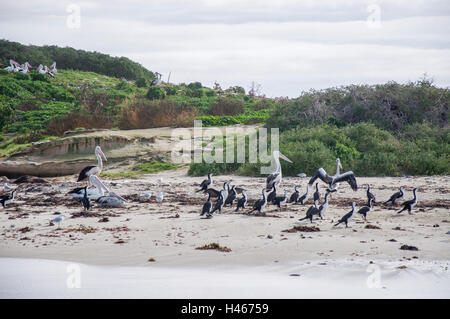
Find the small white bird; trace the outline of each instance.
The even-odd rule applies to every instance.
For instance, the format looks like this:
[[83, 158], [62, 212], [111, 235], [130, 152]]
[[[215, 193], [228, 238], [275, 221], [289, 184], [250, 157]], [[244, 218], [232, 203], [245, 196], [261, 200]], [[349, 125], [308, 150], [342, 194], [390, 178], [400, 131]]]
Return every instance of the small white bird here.
[[12, 186], [11, 188], [7, 183], [4, 183], [3, 189], [5, 190], [3, 191], [8, 191], [12, 190]]
[[152, 195], [152, 192], [149, 191], [149, 192], [142, 194], [139, 196], [147, 199], [150, 199]]
[[64, 219], [64, 215], [63, 213], [59, 213], [58, 216], [51, 220], [52, 225], [54, 223], [58, 223], [58, 227], [60, 227], [62, 222]]
[[163, 182], [163, 178], [161, 178], [163, 177], [159, 178], [158, 177], [157, 182], [162, 183]]
[[158, 202], [162, 202], [163, 200], [163, 192], [159, 192], [157, 196], [156, 197], [156, 201]]

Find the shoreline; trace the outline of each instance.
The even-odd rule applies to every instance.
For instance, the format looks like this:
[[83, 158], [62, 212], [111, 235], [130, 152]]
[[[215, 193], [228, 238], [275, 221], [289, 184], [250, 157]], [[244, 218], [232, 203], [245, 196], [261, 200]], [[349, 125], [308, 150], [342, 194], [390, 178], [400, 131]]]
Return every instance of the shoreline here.
[[398, 263], [350, 263], [338, 260], [325, 266], [320, 263], [290, 263], [274, 265], [248, 266], [187, 267], [135, 266], [97, 266], [63, 261], [36, 259], [0, 258], [0, 298], [126, 298], [187, 299], [244, 298], [272, 298], [277, 299], [308, 298], [448, 298], [450, 294], [450, 278], [448, 274], [448, 262], [420, 262], [403, 269], [398, 267]]

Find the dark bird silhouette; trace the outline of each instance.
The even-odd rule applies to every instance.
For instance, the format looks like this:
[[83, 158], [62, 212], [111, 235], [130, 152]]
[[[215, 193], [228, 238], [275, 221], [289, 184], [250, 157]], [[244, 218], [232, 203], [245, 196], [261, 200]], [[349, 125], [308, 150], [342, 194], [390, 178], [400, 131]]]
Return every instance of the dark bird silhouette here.
[[394, 193], [390, 198], [390, 199], [383, 203], [386, 204], [390, 202], [391, 202], [392, 205], [395, 205], [396, 200], [397, 200], [403, 197], [404, 196], [403, 187], [400, 187], [399, 192]]
[[352, 202], [352, 210], [341, 218], [334, 226], [337, 226], [342, 223], [345, 223], [347, 229], [348, 226], [348, 223], [349, 221], [353, 216], [355, 212], [355, 202]]
[[6, 205], [13, 201], [15, 197], [16, 190], [13, 190], [11, 193], [3, 195], [0, 196], [0, 202], [4, 209], [5, 207], [6, 209]]
[[306, 193], [301, 196], [298, 200], [298, 202], [300, 202], [303, 206], [304, 204], [309, 197], [309, 184], [307, 184], [306, 189]]
[[314, 201], [318, 201], [319, 203], [320, 199], [320, 194], [318, 186], [319, 183], [316, 183], [316, 190], [313, 195], [313, 199]]
[[403, 209], [397, 212], [399, 214], [403, 212], [404, 210], [408, 210], [408, 212], [411, 216], [411, 211], [412, 209], [416, 204], [418, 200], [416, 192], [417, 190], [417, 188], [416, 187], [413, 191], [414, 197], [412, 200], [407, 201], [403, 203]]
[[295, 186], [295, 188], [293, 189], [295, 189], [294, 193], [291, 194], [289, 201], [291, 203], [296, 203], [298, 200], [300, 196], [300, 194], [297, 186]]
[[367, 184], [367, 189], [366, 193], [367, 195], [368, 205], [370, 205], [370, 200], [372, 200], [374, 204], [375, 203], [376, 203], [375, 197], [370, 191], [370, 186], [371, 185]]
[[282, 210], [281, 209], [281, 206], [285, 204], [287, 200], [287, 193], [288, 192], [284, 191], [284, 195], [282, 196], [276, 196], [273, 202], [274, 205], [277, 205], [278, 209]]
[[308, 209], [304, 218], [299, 219], [299, 221], [302, 221], [306, 219], [309, 219], [312, 224], [313, 220], [313, 216], [315, 215], [319, 215], [320, 212], [317, 206], [318, 202], [316, 201], [314, 201], [314, 206], [310, 206]]
[[363, 206], [363, 207], [359, 209], [357, 213], [363, 216], [365, 221], [367, 221], [367, 215], [370, 211], [372, 209], [372, 205], [373, 199], [371, 198], [370, 197], [368, 206]]
[[211, 186], [212, 182], [212, 177], [211, 179], [212, 174], [210, 173], [208, 173], [208, 179], [203, 180], [201, 184], [200, 185], [201, 188], [195, 192], [205, 191]]
[[235, 189], [235, 185], [233, 185], [229, 192], [224, 204], [224, 206], [229, 205], [233, 206], [233, 203], [237, 196], [237, 193]]
[[262, 212], [265, 207], [267, 203], [267, 198], [265, 194], [265, 187], [262, 191], [263, 199], [261, 199], [257, 200], [254, 204], [251, 212], [255, 211], [256, 209], [259, 213], [263, 213]]
[[247, 197], [245, 193], [245, 190], [243, 190], [242, 193], [242, 198], [239, 199], [237, 204], [236, 211], [235, 209], [236, 213], [239, 209], [240, 208], [245, 209], [245, 206], [247, 202]]
[[90, 200], [87, 196], [87, 190], [88, 186], [85, 186], [84, 189], [84, 195], [82, 199], [81, 200], [82, 203], [85, 210], [90, 210], [91, 208]]
[[202, 216], [206, 214], [209, 215], [211, 212], [212, 204], [211, 200], [211, 196], [212, 195], [208, 194], [208, 198], [206, 202], [204, 204], [202, 209], [202, 213], [199, 215]]
[[276, 192], [276, 186], [274, 183], [272, 186], [273, 191], [269, 193], [269, 195], [267, 197], [267, 202], [270, 203], [274, 204], [274, 201], [277, 195]]

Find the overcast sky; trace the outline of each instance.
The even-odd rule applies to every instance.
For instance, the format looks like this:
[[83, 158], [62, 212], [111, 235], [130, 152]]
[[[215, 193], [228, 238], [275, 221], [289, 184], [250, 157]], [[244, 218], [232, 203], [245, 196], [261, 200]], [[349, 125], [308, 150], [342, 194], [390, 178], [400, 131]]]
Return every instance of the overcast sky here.
[[[352, 84], [368, 84], [383, 83], [392, 80], [402, 83], [418, 80], [425, 73], [439, 85], [448, 87], [450, 83], [450, 0], [392, 0], [388, 1], [322, 0], [146, 0], [71, 1], [57, 0], [15, 0], [1, 1], [0, 20], [0, 38], [27, 44], [68, 46], [81, 49], [128, 57], [149, 69], [163, 74], [164, 81], [171, 71], [170, 81], [175, 83], [199, 81], [210, 88], [216, 80], [224, 88], [237, 84], [248, 90], [253, 80], [261, 85], [263, 93], [270, 97], [281, 96], [295, 97], [305, 90]], [[79, 28], [77, 24], [76, 13], [71, 4], [77, 5], [80, 10]]]

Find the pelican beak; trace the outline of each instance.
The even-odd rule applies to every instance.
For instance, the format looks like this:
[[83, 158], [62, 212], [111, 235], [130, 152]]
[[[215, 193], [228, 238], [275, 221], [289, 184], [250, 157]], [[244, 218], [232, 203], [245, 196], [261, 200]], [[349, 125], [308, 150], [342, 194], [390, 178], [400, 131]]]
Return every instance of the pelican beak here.
[[286, 161], [287, 161], [291, 163], [294, 163], [284, 155], [281, 153], [279, 153], [279, 157]]
[[103, 189], [109, 193], [110, 193], [110, 191], [106, 185], [105, 185], [96, 175], [94, 179], [97, 184], [98, 182], [98, 186], [99, 184]]
[[339, 165], [340, 169], [343, 169], [341, 163], [339, 161]]
[[104, 159], [106, 162], [107, 160], [107, 159], [105, 155], [101, 149], [100, 152], [99, 152]]
[[123, 201], [126, 202], [127, 200], [120, 196], [121, 195], [116, 194], [114, 195]]

